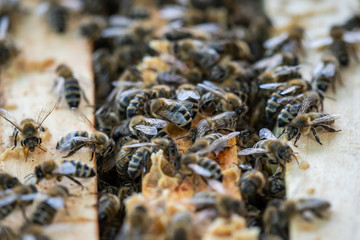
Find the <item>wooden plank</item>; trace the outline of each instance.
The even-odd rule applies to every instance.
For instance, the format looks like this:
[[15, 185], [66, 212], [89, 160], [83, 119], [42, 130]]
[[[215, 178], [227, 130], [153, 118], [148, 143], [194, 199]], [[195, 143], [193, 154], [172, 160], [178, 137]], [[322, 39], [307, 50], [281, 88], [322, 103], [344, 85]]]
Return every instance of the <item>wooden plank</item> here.
[[[295, 240], [344, 239], [360, 239], [360, 231], [358, 227], [360, 223], [360, 211], [359, 202], [360, 192], [358, 175], [360, 170], [359, 153], [360, 137], [358, 133], [359, 121], [358, 104], [360, 100], [359, 85], [360, 68], [356, 62], [352, 61], [351, 66], [342, 70], [342, 76], [345, 86], [337, 86], [337, 93], [329, 91], [327, 95], [337, 100], [326, 99], [324, 105], [324, 111], [332, 114], [339, 113], [343, 115], [335, 124], [335, 128], [343, 130], [338, 133], [319, 133], [323, 145], [321, 146], [310, 136], [301, 138], [298, 143], [299, 147], [293, 147], [299, 154], [300, 162], [309, 163], [309, 169], [303, 170], [295, 163], [289, 164], [287, 171], [287, 198], [292, 199], [317, 197], [329, 200], [331, 204], [332, 217], [327, 221], [316, 221], [312, 223], [306, 223], [300, 218], [294, 219], [291, 223], [291, 239]], [[290, 1], [272, 0], [267, 2], [267, 8], [278, 29], [284, 29], [283, 27], [290, 23], [296, 23], [305, 27], [307, 39], [327, 36], [330, 27], [334, 24], [340, 24], [355, 12], [359, 5], [356, 1], [333, 1], [329, 0], [317, 1], [315, 5], [313, 1]], [[322, 53], [307, 50], [305, 61], [313, 64], [318, 61]], [[304, 71], [309, 73], [310, 68], [305, 67]]]
[[[32, 118], [36, 119], [42, 105], [56, 102], [57, 98], [51, 90], [55, 79], [54, 70], [58, 64], [64, 63], [70, 66], [74, 71], [80, 75], [84, 82], [80, 82], [91, 102], [94, 103], [91, 63], [91, 49], [88, 43], [77, 34], [77, 21], [71, 21], [67, 34], [59, 35], [51, 31], [43, 17], [34, 14], [35, 1], [22, 1], [28, 12], [18, 21], [13, 38], [21, 50], [21, 54], [1, 76], [1, 90], [4, 96], [5, 102], [4, 108], [9, 110], [19, 121], [26, 118]], [[62, 102], [43, 124], [48, 130], [43, 136], [43, 145], [47, 150], [46, 154], [38, 149], [31, 153], [26, 163], [21, 145], [11, 151], [13, 143], [10, 137], [14, 128], [4, 120], [0, 120], [1, 142], [0, 148], [2, 153], [0, 164], [1, 169], [14, 175], [24, 182], [24, 177], [33, 171], [34, 167], [45, 160], [54, 159], [59, 163], [63, 154], [55, 149], [57, 141], [67, 133], [76, 130], [89, 130], [70, 110], [66, 103]], [[92, 206], [96, 203], [96, 178], [81, 181], [87, 189], [81, 191], [80, 187], [65, 178], [60, 182], [44, 180], [39, 186], [41, 192], [56, 184], [67, 186], [71, 193], [77, 195], [68, 199], [67, 203], [69, 215], [63, 209], [58, 212], [52, 225], [44, 227], [45, 233], [52, 239], [83, 239], [92, 240], [98, 239], [98, 232], [96, 207]], [[17, 211], [3, 221], [4, 225], [11, 226], [15, 230], [24, 223], [20, 211]], [[80, 151], [71, 158], [95, 166], [95, 161], [89, 162], [90, 154], [88, 148]], [[93, 109], [85, 106], [84, 100], [80, 108], [93, 122]], [[53, 66], [49, 69], [42, 69], [43, 65], [47, 65], [53, 61]], [[35, 204], [26, 210], [29, 217]]]

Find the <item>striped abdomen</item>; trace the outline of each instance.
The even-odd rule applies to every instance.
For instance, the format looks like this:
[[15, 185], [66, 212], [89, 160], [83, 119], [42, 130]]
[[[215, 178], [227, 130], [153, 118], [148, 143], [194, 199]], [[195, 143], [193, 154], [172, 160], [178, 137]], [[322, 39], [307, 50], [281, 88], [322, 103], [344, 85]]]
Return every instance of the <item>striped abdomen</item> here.
[[209, 134], [203, 137], [205, 139], [209, 141], [210, 143], [210, 144], [219, 139], [222, 137], [223, 137], [223, 135], [219, 133], [211, 133], [213, 134]]
[[57, 210], [50, 206], [46, 201], [41, 201], [43, 202], [40, 202], [32, 216], [30, 220], [31, 223], [42, 225], [46, 225], [51, 224], [57, 212]]
[[349, 63], [349, 55], [347, 46], [345, 41], [340, 40], [336, 40], [330, 46], [330, 50], [332, 53], [338, 60], [342, 67], [343, 66], [347, 66]]
[[143, 108], [144, 104], [150, 97], [150, 93], [145, 91], [142, 91], [144, 92], [135, 95], [135, 96], [130, 102], [126, 110], [127, 116], [127, 118], [130, 118], [136, 115], [137, 114], [141, 113], [140, 109]]
[[145, 147], [140, 147], [142, 148], [138, 148], [134, 154], [132, 156], [128, 166], [128, 174], [132, 179], [136, 179], [140, 174], [141, 172], [141, 168], [145, 163], [146, 165], [146, 160], [149, 154], [149, 149]]
[[109, 221], [113, 219], [117, 214], [120, 208], [120, 202], [117, 196], [112, 194], [104, 194], [104, 195], [100, 197], [98, 205], [99, 206], [98, 209], [99, 220], [102, 221]]
[[189, 102], [192, 104], [186, 104], [186, 103], [185, 101], [184, 105], [187, 109], [189, 112], [192, 119], [194, 119], [196, 116], [198, 112], [199, 108], [199, 101], [198, 99], [194, 99], [189, 97], [189, 98], [185, 100]]
[[95, 176], [96, 174], [94, 169], [87, 164], [85, 164], [79, 161], [71, 160], [64, 160], [63, 163], [67, 163], [69, 162], [74, 166], [76, 170], [75, 173], [69, 175], [80, 178], [90, 178]]
[[267, 101], [265, 109], [265, 111], [267, 119], [271, 119], [278, 111], [281, 104], [277, 102], [278, 100], [279, 99], [283, 97], [280, 93], [284, 90], [282, 89], [281, 89], [277, 91], [272, 93], [270, 97]]
[[[170, 104], [167, 109], [168, 112], [175, 113], [170, 116], [166, 116], [165, 119], [181, 128], [187, 129], [188, 130], [191, 128], [192, 120], [191, 116], [187, 108], [181, 105], [182, 104], [178, 104], [174, 103], [176, 104]], [[181, 114], [176, 114], [176, 113], [180, 113]]]
[[75, 131], [69, 133], [63, 137], [57, 142], [56, 149], [68, 150], [73, 149], [81, 144], [83, 142], [74, 140], [74, 137], [89, 137], [89, 133], [86, 131]]
[[119, 177], [120, 181], [123, 181], [129, 179], [128, 171], [129, 165], [130, 159], [131, 161], [131, 156], [126, 156], [120, 160], [116, 160], [116, 170]]
[[269, 140], [262, 140], [258, 142], [252, 147], [255, 148], [261, 148], [266, 149], [266, 146]]
[[58, 4], [52, 4], [52, 5], [49, 10], [48, 14], [49, 22], [51, 26], [55, 31], [59, 33], [63, 33], [66, 31], [67, 25], [67, 15], [68, 13], [66, 9]]
[[70, 107], [74, 107], [76, 108], [79, 106], [81, 97], [81, 94], [79, 82], [75, 78], [71, 77], [71, 78], [66, 79], [64, 85], [64, 92], [66, 101]]
[[222, 171], [220, 167], [217, 163], [210, 159], [206, 157], [202, 157], [197, 163], [197, 165], [201, 166], [201, 167], [206, 169], [211, 172], [210, 179], [215, 179], [221, 181], [222, 181], [223, 176]]
[[319, 77], [315, 79], [317, 88], [318, 89], [324, 92], [326, 92], [331, 83], [335, 80], [334, 77], [329, 77], [322, 75], [320, 76]]
[[301, 102], [302, 101], [296, 101], [292, 103], [288, 103], [280, 112], [277, 118], [277, 123], [279, 127], [284, 127], [290, 123], [291, 121], [296, 115], [299, 109]]
[[0, 220], [4, 219], [6, 217], [11, 213], [13, 212], [16, 207], [17, 203], [16, 201], [14, 202], [10, 203], [12, 204], [5, 205], [1, 207], [0, 208]]

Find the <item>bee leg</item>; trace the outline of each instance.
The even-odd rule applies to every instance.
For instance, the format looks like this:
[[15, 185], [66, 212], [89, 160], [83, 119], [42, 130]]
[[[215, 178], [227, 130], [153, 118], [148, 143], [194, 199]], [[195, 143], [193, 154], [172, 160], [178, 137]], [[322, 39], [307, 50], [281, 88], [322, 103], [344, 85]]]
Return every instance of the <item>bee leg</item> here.
[[83, 97], [85, 101], [89, 106], [90, 104], [90, 102], [85, 93], [83, 89], [80, 89], [81, 94]]
[[71, 156], [81, 149], [84, 145], [80, 145], [76, 147], [72, 150], [65, 156], [61, 157], [63, 158], [66, 158]]
[[317, 136], [315, 128], [311, 128], [311, 130], [317, 142], [321, 145], [323, 144], [321, 143], [319, 137]]
[[13, 135], [14, 137], [14, 145], [12, 149], [13, 150], [17, 145], [17, 137], [19, 132], [15, 127], [14, 129]]
[[[294, 144], [295, 147], [298, 147], [296, 144], [299, 139], [301, 135], [301, 133], [298, 133], [298, 135], [296, 137]], [[316, 133], [315, 132], [315, 134], [316, 134]]]
[[90, 161], [93, 161], [91, 160], [95, 158], [96, 151], [96, 148], [95, 143], [92, 148], [92, 152], [91, 156]]
[[72, 177], [68, 175], [65, 175], [65, 177], [69, 178], [71, 180], [80, 186], [81, 186], [81, 187], [83, 191], [84, 187], [81, 183], [81, 182]]
[[326, 125], [322, 124], [320, 126], [324, 128], [327, 132], [338, 132], [342, 130], [337, 130]]

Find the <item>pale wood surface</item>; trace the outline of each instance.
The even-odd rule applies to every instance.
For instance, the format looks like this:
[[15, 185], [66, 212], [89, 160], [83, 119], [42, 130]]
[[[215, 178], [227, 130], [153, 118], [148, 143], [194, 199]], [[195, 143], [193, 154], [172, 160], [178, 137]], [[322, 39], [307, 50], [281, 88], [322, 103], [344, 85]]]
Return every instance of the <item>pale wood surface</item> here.
[[[312, 224], [307, 224], [301, 219], [294, 219], [291, 224], [291, 240], [301, 240], [360, 239], [360, 197], [359, 178], [360, 164], [359, 160], [360, 154], [359, 148], [360, 144], [359, 127], [359, 109], [358, 104], [360, 103], [359, 80], [360, 72], [359, 63], [352, 61], [350, 67], [342, 70], [342, 76], [345, 86], [337, 85], [337, 93], [328, 91], [327, 95], [337, 99], [335, 100], [325, 99], [325, 112], [333, 114], [338, 113], [344, 115], [334, 125], [336, 129], [342, 129], [340, 133], [320, 133], [319, 136], [323, 144], [321, 147], [311, 136], [302, 136], [297, 147], [293, 147], [295, 151], [299, 153], [299, 161], [309, 163], [309, 169], [301, 170], [295, 162], [289, 165], [287, 175], [287, 198], [292, 199], [315, 197], [325, 198], [331, 202], [332, 215], [329, 221], [316, 221]], [[272, 0], [267, 2], [267, 10], [277, 27], [281, 29], [291, 22], [296, 23], [305, 27], [307, 40], [326, 36], [331, 25], [341, 23], [359, 9], [358, 1], [333, 1], [329, 0], [311, 1], [298, 1]], [[306, 61], [312, 63], [316, 63], [322, 53], [307, 50]], [[310, 68], [305, 66], [304, 71], [309, 72]], [[313, 188], [314, 193], [310, 194]]]
[[[77, 32], [76, 20], [72, 22], [66, 35], [59, 35], [51, 31], [45, 21], [43, 16], [34, 15], [34, 1], [22, 1], [28, 12], [17, 24], [13, 38], [21, 50], [21, 54], [1, 76], [1, 90], [4, 96], [5, 104], [4, 108], [8, 110], [20, 121], [25, 118], [36, 118], [41, 106], [55, 103], [57, 98], [51, 90], [55, 77], [54, 70], [59, 63], [66, 63], [77, 73], [81, 76], [81, 84], [91, 102], [94, 100], [91, 65], [91, 49], [87, 41], [81, 38]], [[14, 128], [4, 120], [0, 120], [1, 143], [0, 148], [1, 152], [0, 169], [15, 175], [20, 181], [24, 182], [24, 176], [32, 172], [35, 166], [45, 160], [52, 159], [61, 162], [61, 156], [65, 154], [55, 150], [56, 143], [60, 138], [69, 132], [76, 130], [90, 130], [87, 126], [81, 123], [77, 117], [71, 112], [64, 100], [42, 125], [49, 130], [43, 135], [43, 145], [47, 150], [46, 154], [39, 150], [29, 154], [29, 158], [26, 163], [21, 145], [12, 151], [13, 142], [10, 138]], [[60, 183], [44, 180], [39, 186], [41, 192], [56, 184], [61, 184], [67, 187], [72, 194], [79, 195], [68, 199], [67, 203], [70, 215], [66, 215], [65, 210], [60, 210], [52, 224], [44, 228], [46, 234], [52, 239], [98, 239], [98, 228], [96, 207], [92, 205], [96, 204], [96, 178], [81, 181], [87, 189], [82, 191], [79, 187], [69, 180], [63, 179]], [[24, 222], [19, 210], [5, 219], [3, 223], [16, 229]], [[90, 153], [88, 149], [82, 149], [71, 158], [95, 166], [95, 161], [90, 162]], [[32, 71], [30, 66], [38, 66], [43, 60], [53, 60], [54, 64], [50, 68], [39, 71]], [[84, 100], [79, 107], [93, 121], [93, 108], [85, 106]], [[33, 206], [26, 209], [29, 217], [33, 209]]]

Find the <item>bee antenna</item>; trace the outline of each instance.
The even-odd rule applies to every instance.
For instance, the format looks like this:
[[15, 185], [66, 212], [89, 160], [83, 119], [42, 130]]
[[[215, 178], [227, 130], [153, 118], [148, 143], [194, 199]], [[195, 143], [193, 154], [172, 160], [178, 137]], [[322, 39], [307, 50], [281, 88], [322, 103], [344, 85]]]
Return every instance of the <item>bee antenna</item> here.
[[292, 155], [294, 156], [297, 163], [299, 166], [299, 162], [295, 154], [293, 153]]
[[278, 137], [279, 139], [285, 132], [285, 127], [282, 132]]
[[45, 150], [39, 146], [37, 146], [38, 148], [45, 152], [47, 151]]

